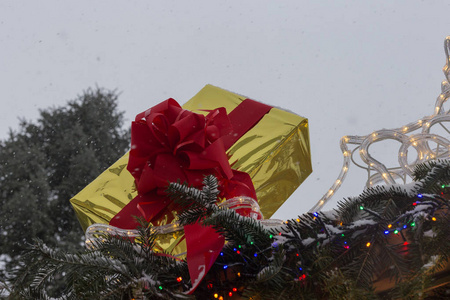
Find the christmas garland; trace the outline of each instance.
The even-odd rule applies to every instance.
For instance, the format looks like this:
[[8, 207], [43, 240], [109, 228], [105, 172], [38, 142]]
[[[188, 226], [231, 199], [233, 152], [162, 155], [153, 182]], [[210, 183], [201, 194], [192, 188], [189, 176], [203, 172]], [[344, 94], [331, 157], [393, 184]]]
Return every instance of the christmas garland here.
[[260, 221], [239, 215], [235, 211], [217, 206], [217, 180], [212, 176], [206, 176], [202, 190], [175, 183], [170, 184], [168, 191], [185, 210], [178, 217], [182, 226], [200, 221], [205, 225], [211, 226], [228, 241], [215, 263], [193, 295], [186, 295], [191, 286], [186, 261], [153, 250], [158, 233], [144, 222], [139, 229], [139, 237], [134, 239], [106, 233], [93, 241], [93, 247], [76, 254], [67, 254], [47, 247], [39, 240], [23, 257], [12, 279], [11, 297], [37, 299], [55, 297], [55, 292], [48, 294], [54, 280], [63, 280], [67, 288], [58, 294], [63, 299], [369, 299], [390, 298], [407, 299], [417, 297], [424, 299], [441, 296], [449, 287], [450, 224], [448, 195], [450, 180], [450, 160], [419, 164], [414, 171], [415, 181], [406, 185], [379, 186], [365, 190], [360, 196], [343, 200], [334, 211], [309, 213], [268, 228]]

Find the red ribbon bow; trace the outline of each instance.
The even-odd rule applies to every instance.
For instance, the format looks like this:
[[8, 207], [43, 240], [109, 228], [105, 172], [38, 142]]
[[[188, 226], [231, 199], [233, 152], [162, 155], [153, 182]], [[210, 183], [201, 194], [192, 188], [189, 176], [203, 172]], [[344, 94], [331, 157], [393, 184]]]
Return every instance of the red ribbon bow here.
[[[228, 160], [224, 143], [231, 144], [230, 136], [239, 137], [232, 129], [230, 121], [224, 108], [218, 108], [209, 112], [206, 117], [183, 109], [174, 99], [169, 99], [137, 115], [131, 127], [131, 149], [127, 168], [135, 179], [138, 195], [128, 204], [110, 221], [110, 225], [126, 229], [136, 228], [138, 224], [133, 216], [144, 216], [146, 220], [155, 223], [164, 218], [167, 223], [171, 221], [169, 213], [178, 209], [166, 195], [165, 191], [169, 182], [181, 181], [195, 187], [201, 187], [204, 176], [214, 174], [225, 189], [221, 191], [221, 197], [230, 198], [238, 196], [246, 196], [256, 199], [256, 194], [251, 180], [248, 174], [231, 169]], [[187, 260], [194, 290], [214, 262], [224, 245], [224, 238], [218, 234], [211, 228], [195, 224], [184, 227], [187, 246]], [[255, 118], [254, 123], [260, 120]]]

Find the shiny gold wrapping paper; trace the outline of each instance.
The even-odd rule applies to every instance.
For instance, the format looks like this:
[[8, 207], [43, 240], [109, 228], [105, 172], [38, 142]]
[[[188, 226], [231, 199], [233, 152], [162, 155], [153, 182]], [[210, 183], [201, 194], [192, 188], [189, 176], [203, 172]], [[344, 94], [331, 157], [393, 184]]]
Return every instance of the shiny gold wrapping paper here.
[[[292, 113], [273, 107], [260, 121], [234, 144], [228, 151], [229, 161], [233, 169], [247, 172], [251, 177], [255, 187], [258, 199], [264, 218], [270, 218], [312, 171], [309, 140], [308, 120]], [[89, 226], [95, 223], [109, 223], [110, 219], [115, 215], [132, 199], [137, 195], [134, 189], [134, 179], [126, 169], [129, 154], [126, 154], [105, 171], [90, 184], [70, 200], [84, 231]], [[207, 84], [202, 90], [182, 107], [197, 113], [208, 114], [204, 111], [224, 106], [228, 113], [247, 97], [244, 97]], [[182, 236], [176, 233], [162, 236], [159, 242], [161, 248], [169, 252], [176, 246], [175, 252], [182, 252]]]
[[[257, 195], [261, 211], [266, 219], [270, 218], [312, 171], [309, 139], [308, 120], [292, 113], [273, 107], [260, 121], [234, 144], [228, 151], [229, 161], [233, 169], [248, 173], [252, 179]], [[225, 107], [228, 113], [247, 98], [207, 84], [202, 90], [182, 107], [198, 113], [207, 113], [200, 110], [209, 110], [219, 107]]]

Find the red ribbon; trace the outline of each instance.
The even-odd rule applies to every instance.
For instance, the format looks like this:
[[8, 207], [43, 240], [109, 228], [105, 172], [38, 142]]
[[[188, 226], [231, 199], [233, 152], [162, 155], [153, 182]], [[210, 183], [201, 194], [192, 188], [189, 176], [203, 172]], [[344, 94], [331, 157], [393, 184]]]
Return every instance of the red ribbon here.
[[[227, 116], [225, 108], [217, 108], [205, 116], [185, 110], [173, 99], [169, 99], [137, 115], [131, 127], [131, 149], [127, 169], [135, 179], [138, 195], [131, 201], [110, 221], [110, 225], [125, 229], [137, 228], [138, 224], [133, 216], [143, 216], [147, 221], [155, 223], [168, 216], [179, 209], [165, 194], [168, 182], [186, 182], [192, 186], [200, 188], [205, 175], [215, 175], [223, 188], [219, 197], [230, 198], [238, 196], [247, 196], [256, 199], [256, 194], [250, 176], [246, 173], [232, 170], [225, 151], [264, 116], [272, 107], [247, 99]], [[224, 239], [211, 228], [195, 224], [184, 227], [187, 246], [187, 260], [193, 286], [192, 292], [211, 267], [224, 245]], [[172, 221], [169, 217], [166, 222]]]

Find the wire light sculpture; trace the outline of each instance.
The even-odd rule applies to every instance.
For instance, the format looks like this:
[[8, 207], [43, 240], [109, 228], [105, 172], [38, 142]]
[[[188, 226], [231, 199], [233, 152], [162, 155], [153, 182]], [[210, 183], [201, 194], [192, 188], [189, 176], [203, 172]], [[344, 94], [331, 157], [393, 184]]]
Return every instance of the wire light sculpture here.
[[[340, 139], [340, 147], [343, 154], [343, 166], [337, 179], [331, 187], [326, 193], [310, 210], [310, 212], [320, 211], [340, 187], [348, 172], [351, 162], [357, 166], [367, 170], [368, 174], [368, 179], [366, 183], [366, 188], [381, 184], [394, 184], [399, 182], [406, 183], [412, 178], [412, 173], [415, 165], [428, 160], [433, 160], [443, 158], [448, 158], [450, 153], [450, 141], [442, 136], [430, 133], [430, 129], [436, 125], [440, 125], [446, 132], [450, 134], [450, 132], [443, 123], [450, 122], [450, 110], [445, 111], [443, 105], [450, 96], [450, 59], [449, 55], [450, 49], [450, 36], [447, 36], [444, 43], [444, 47], [446, 58], [446, 63], [443, 69], [444, 74], [446, 78], [441, 84], [441, 92], [436, 101], [434, 113], [402, 127], [393, 129], [383, 129], [364, 136], [345, 136]], [[398, 159], [399, 166], [390, 168], [370, 155], [369, 148], [373, 143], [382, 141], [384, 140], [393, 140], [399, 142]], [[413, 147], [417, 153], [417, 157], [410, 163], [408, 163], [408, 148]], [[353, 155], [358, 151], [361, 159], [366, 166], [361, 165], [355, 162]], [[357, 146], [352, 150], [349, 150], [348, 144]]]

